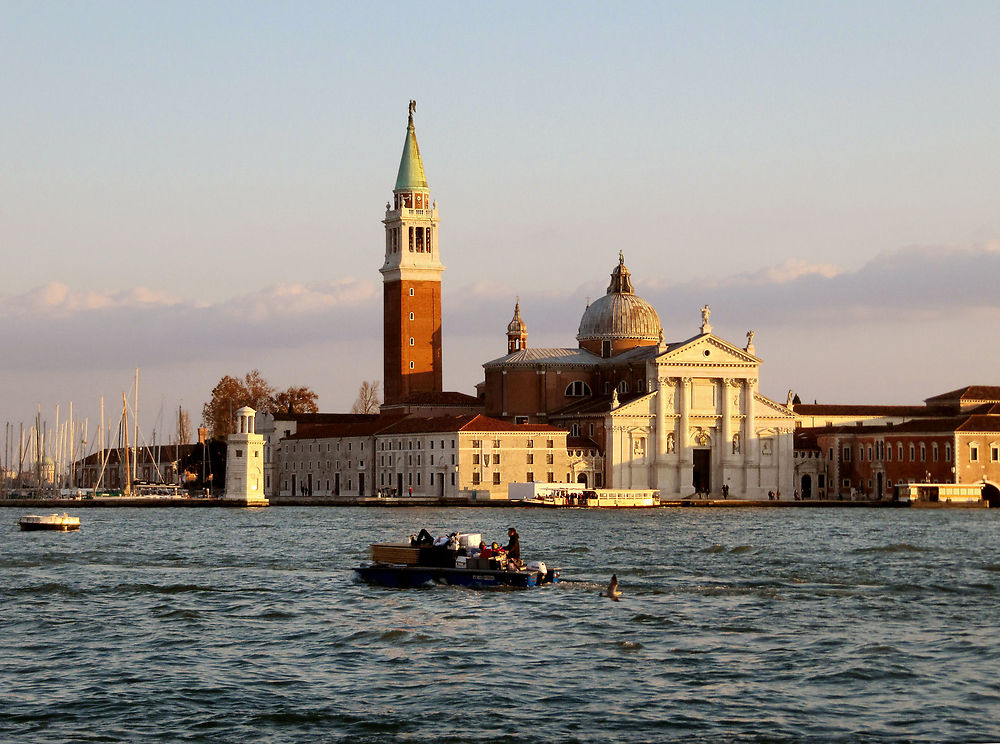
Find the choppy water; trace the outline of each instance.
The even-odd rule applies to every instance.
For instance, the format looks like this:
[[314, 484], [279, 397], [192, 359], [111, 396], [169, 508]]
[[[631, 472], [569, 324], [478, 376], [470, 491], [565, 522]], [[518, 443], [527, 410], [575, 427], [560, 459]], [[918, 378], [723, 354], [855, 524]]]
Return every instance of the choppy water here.
[[[0, 717], [0, 739], [21, 741], [374, 742], [830, 741], [1000, 740], [1000, 511], [689, 509], [625, 512], [404, 509], [273, 508], [264, 510], [194, 509], [80, 509], [84, 527], [77, 533], [20, 533], [13, 524], [23, 510], [0, 509]], [[498, 541], [511, 520], [516, 520], [525, 554], [563, 567], [563, 584], [527, 591], [477, 591], [447, 587], [394, 591], [357, 583], [350, 568], [366, 557], [369, 542], [398, 539], [425, 526], [436, 532], [464, 529]], [[597, 596], [613, 571], [625, 594], [617, 603]]]

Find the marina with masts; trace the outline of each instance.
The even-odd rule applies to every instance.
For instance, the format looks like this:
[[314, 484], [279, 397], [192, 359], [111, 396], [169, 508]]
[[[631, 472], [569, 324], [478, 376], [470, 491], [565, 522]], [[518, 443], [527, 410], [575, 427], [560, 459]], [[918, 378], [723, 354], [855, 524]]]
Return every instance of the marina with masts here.
[[109, 498], [176, 498], [180, 495], [183, 473], [179, 467], [180, 456], [192, 449], [179, 430], [170, 444], [158, 443], [155, 425], [150, 442], [144, 442], [138, 419], [139, 389], [139, 370], [136, 368], [130, 409], [128, 393], [122, 392], [120, 413], [106, 418], [104, 397], [100, 397], [100, 416], [92, 441], [89, 417], [74, 417], [74, 406], [71, 401], [64, 417], [60, 405], [56, 404], [53, 423], [44, 417], [40, 404], [30, 424], [5, 422], [2, 460], [0, 464], [0, 499], [37, 499], [51, 500]]

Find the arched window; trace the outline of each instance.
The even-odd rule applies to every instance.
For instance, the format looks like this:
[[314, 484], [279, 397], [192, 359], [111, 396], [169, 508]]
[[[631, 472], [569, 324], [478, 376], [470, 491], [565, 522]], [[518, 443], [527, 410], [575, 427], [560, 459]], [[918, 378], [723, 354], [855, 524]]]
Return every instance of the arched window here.
[[593, 395], [590, 388], [582, 379], [569, 383], [564, 394], [568, 397], [583, 397]]
[[627, 381], [623, 380], [618, 383], [617, 389], [620, 394], [624, 394], [629, 392], [629, 386]]

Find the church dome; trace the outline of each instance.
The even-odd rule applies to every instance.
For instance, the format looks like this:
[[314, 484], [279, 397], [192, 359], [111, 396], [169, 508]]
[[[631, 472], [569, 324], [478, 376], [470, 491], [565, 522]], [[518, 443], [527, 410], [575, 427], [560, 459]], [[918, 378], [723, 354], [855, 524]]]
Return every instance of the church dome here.
[[634, 294], [629, 274], [621, 254], [619, 263], [612, 274], [607, 294], [589, 305], [582, 316], [577, 337], [578, 341], [628, 340], [657, 342], [662, 336], [662, 327], [658, 315], [651, 305]]

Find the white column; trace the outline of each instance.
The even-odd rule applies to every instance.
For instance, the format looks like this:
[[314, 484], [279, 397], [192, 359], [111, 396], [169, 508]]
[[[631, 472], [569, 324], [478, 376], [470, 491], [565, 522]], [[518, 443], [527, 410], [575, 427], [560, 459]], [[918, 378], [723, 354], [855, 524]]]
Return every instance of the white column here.
[[731, 460], [732, 448], [732, 425], [731, 394], [733, 381], [729, 379], [724, 379], [720, 381], [722, 394], [723, 397], [721, 431], [722, 443], [723, 448], [721, 462], [724, 464]]
[[659, 377], [657, 380], [657, 394], [655, 460], [656, 466], [662, 466], [666, 458], [666, 440], [667, 436], [666, 425], [666, 411], [668, 390], [666, 388], [667, 378]]
[[678, 459], [678, 473], [677, 488], [681, 495], [685, 495], [692, 489], [693, 467], [693, 457], [690, 445], [691, 380], [691, 378], [681, 378], [678, 390], [679, 402], [679, 433], [677, 445]]

